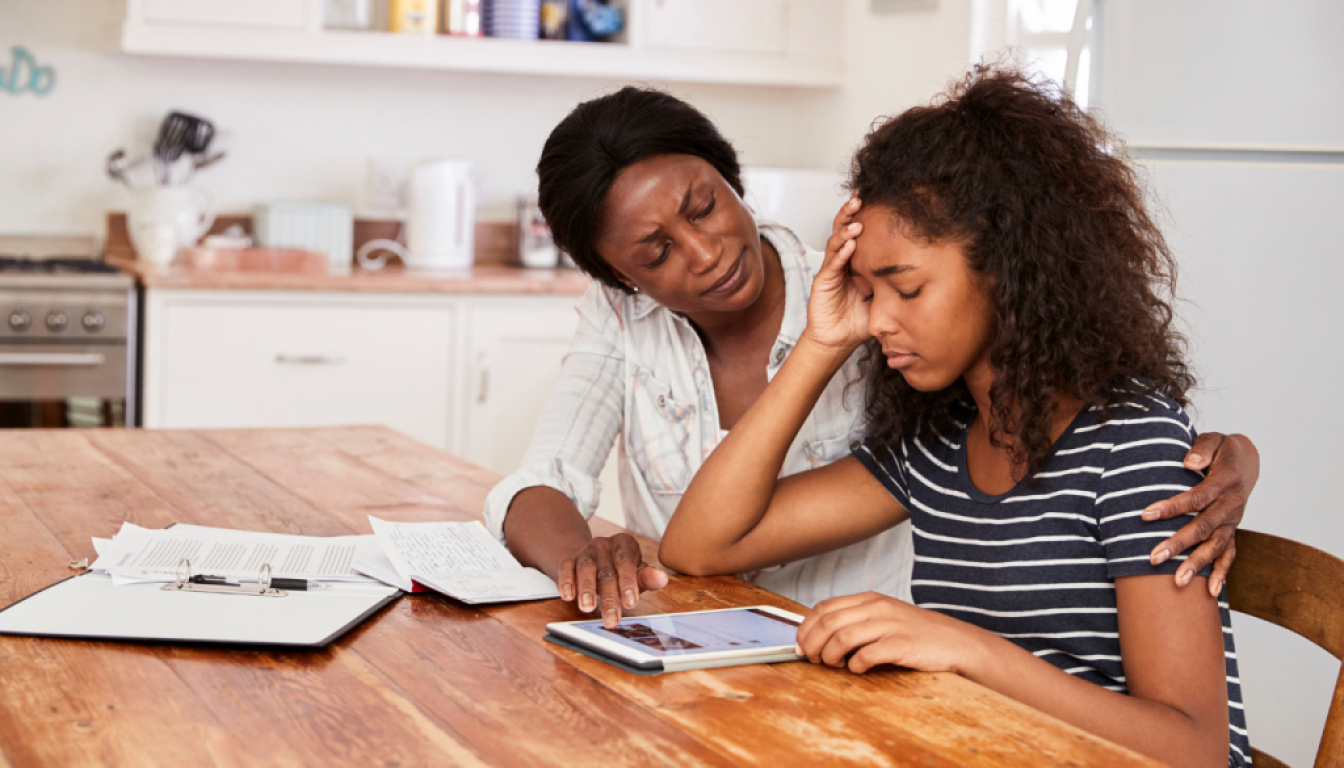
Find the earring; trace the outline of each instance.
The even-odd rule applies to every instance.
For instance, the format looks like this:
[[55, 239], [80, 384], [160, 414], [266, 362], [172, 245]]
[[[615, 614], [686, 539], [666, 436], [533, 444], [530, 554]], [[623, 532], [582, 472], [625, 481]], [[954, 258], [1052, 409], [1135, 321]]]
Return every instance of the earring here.
[[633, 292], [635, 293], [639, 293], [640, 289], [636, 286], [631, 286]]

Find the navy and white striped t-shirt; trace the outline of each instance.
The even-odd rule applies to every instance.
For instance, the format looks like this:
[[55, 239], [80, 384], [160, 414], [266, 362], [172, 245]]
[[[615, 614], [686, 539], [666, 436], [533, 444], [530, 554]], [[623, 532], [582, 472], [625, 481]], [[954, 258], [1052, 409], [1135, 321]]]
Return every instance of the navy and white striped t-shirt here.
[[[955, 412], [955, 433], [944, 435], [926, 429], [892, 447], [864, 445], [854, 455], [911, 514], [916, 554], [911, 588], [915, 603], [990, 630], [1075, 676], [1124, 694], [1128, 692], [1121, 656], [1114, 580], [1127, 576], [1174, 573], [1185, 555], [1152, 567], [1148, 555], [1153, 546], [1189, 521], [1185, 518], [1145, 523], [1140, 516], [1144, 507], [1194, 486], [1202, 478], [1182, 465], [1195, 433], [1186, 414], [1170, 398], [1132, 395], [1107, 409], [1111, 419], [1100, 424], [1097, 409], [1084, 408], [1055, 444], [1045, 470], [1035, 476], [1035, 488], [1024, 482], [1002, 495], [987, 495], [975, 487], [966, 470], [965, 434], [977, 411], [969, 400]], [[1251, 764], [1226, 590], [1219, 601], [1226, 652], [1230, 732], [1229, 766]]]

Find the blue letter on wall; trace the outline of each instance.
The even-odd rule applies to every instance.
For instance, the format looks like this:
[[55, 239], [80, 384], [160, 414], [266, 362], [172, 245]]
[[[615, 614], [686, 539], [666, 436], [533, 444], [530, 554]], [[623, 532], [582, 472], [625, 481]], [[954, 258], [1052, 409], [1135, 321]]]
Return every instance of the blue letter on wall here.
[[0, 87], [15, 95], [30, 91], [39, 96], [45, 96], [53, 89], [55, 81], [55, 71], [51, 66], [39, 67], [31, 53], [23, 46], [13, 46], [12, 51], [12, 63], [8, 71], [0, 68]]

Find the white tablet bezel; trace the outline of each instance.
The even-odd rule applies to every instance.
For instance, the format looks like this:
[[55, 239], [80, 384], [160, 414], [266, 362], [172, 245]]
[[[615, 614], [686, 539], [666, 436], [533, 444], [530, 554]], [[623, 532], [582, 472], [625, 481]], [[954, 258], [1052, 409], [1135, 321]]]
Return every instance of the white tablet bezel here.
[[[794, 656], [795, 645], [773, 646], [757, 646], [747, 649], [723, 651], [692, 652], [661, 656], [645, 653], [610, 640], [577, 626], [599, 620], [590, 618], [576, 621], [547, 623], [546, 627], [549, 632], [571, 642], [615, 658], [640, 668], [658, 668], [668, 664], [679, 665], [694, 661], [710, 661], [771, 656], [786, 654]], [[773, 606], [755, 605], [728, 608], [674, 613], [654, 614], [625, 617], [631, 619], [646, 619], [738, 611], [758, 610], [800, 623], [804, 620], [803, 616]]]

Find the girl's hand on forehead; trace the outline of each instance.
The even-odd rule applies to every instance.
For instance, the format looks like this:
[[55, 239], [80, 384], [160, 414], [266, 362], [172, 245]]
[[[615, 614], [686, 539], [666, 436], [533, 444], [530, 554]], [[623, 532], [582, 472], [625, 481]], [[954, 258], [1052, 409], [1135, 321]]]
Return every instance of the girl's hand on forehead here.
[[863, 205], [857, 197], [853, 197], [841, 207], [833, 222], [833, 233], [827, 242], [824, 261], [813, 283], [808, 309], [808, 325], [805, 333], [820, 344], [849, 352], [871, 337], [868, 331], [868, 310], [867, 297], [855, 283], [848, 266], [857, 248], [856, 238], [862, 233], [862, 225], [852, 220]]

